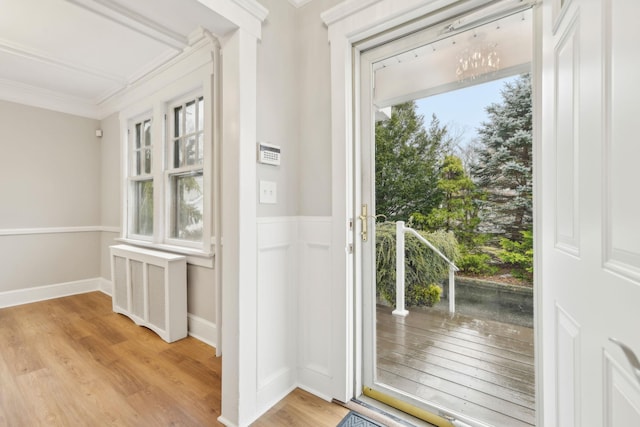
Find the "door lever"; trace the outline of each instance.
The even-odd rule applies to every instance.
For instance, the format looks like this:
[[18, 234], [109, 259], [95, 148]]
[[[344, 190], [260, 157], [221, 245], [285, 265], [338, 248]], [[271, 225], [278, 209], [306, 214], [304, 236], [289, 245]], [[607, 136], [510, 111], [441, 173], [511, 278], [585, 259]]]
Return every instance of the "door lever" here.
[[361, 221], [361, 231], [360, 233], [363, 241], [366, 242], [368, 239], [368, 205], [364, 203], [361, 207], [361, 216], [360, 214], [359, 218]]
[[638, 358], [631, 348], [614, 338], [610, 337], [609, 340], [614, 343], [618, 345], [622, 350], [630, 364], [637, 380], [640, 384], [640, 362]]

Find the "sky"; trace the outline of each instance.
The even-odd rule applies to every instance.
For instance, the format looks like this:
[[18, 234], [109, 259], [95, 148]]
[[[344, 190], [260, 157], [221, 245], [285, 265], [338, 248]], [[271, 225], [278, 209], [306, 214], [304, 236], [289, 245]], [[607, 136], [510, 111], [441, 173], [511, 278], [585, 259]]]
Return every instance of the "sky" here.
[[488, 117], [485, 108], [492, 103], [501, 101], [501, 91], [505, 82], [517, 79], [518, 75], [485, 83], [416, 100], [418, 114], [423, 115], [425, 127], [428, 128], [431, 121], [431, 116], [435, 113], [442, 125], [447, 125], [454, 135], [459, 132], [463, 132], [460, 143], [464, 145], [476, 137], [476, 130], [483, 121], [487, 121]]

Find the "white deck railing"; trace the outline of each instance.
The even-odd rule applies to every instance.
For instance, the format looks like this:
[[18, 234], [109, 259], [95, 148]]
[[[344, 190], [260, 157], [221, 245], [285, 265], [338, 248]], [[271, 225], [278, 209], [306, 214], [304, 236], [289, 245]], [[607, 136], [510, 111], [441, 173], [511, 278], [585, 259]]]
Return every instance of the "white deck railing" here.
[[455, 313], [455, 273], [459, 268], [426, 239], [415, 230], [405, 226], [405, 221], [398, 221], [396, 224], [396, 307], [392, 314], [400, 316], [405, 316], [409, 313], [405, 306], [405, 233], [410, 233], [416, 237], [431, 249], [449, 265], [449, 312]]

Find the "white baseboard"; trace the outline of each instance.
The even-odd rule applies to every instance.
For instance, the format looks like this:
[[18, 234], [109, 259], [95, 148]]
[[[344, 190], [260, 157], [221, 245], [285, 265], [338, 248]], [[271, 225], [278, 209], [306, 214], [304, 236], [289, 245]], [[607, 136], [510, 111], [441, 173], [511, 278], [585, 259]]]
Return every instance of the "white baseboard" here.
[[188, 331], [189, 335], [215, 348], [217, 340], [217, 328], [215, 323], [214, 323], [192, 314], [188, 314]]
[[0, 292], [0, 308], [8, 307], [30, 303], [84, 293], [101, 290], [101, 286], [102, 278], [93, 278], [82, 280], [57, 284]]
[[109, 296], [113, 296], [113, 282], [104, 278], [99, 278], [99, 290]]
[[221, 416], [218, 417], [217, 421], [223, 424], [224, 426], [229, 427], [236, 427], [236, 424], [233, 423], [226, 418], [221, 415]]

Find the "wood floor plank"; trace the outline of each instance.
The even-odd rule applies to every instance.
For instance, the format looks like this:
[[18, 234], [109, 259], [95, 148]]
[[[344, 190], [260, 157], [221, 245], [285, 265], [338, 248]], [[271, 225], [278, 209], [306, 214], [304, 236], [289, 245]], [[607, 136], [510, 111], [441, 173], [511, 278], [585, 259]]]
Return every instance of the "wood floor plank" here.
[[[487, 355], [521, 364], [529, 365], [533, 365], [533, 357], [530, 352], [526, 354], [520, 351], [515, 351], [511, 348], [505, 347], [501, 348], [491, 344], [480, 343], [451, 336], [447, 334], [430, 330], [425, 330], [419, 331], [415, 329], [404, 327], [402, 330], [402, 334], [405, 339], [410, 339], [423, 340], [426, 336], [430, 342], [437, 342], [458, 347], [462, 349], [478, 352], [486, 353]], [[391, 325], [381, 322], [376, 325], [378, 330], [392, 334], [396, 334], [399, 328], [395, 325]]]
[[481, 321], [463, 316], [433, 311], [414, 310], [405, 318], [392, 315], [390, 307], [378, 306], [376, 322], [377, 379], [390, 386], [452, 410], [497, 425], [533, 425], [535, 421], [535, 386], [533, 332], [531, 328]]
[[[184, 426], [222, 426], [217, 420], [220, 415], [222, 394], [221, 387], [222, 359], [215, 356], [215, 349], [191, 337], [169, 344], [148, 329], [137, 326], [125, 316], [112, 312], [111, 298], [99, 292], [90, 293], [0, 309], [0, 427], [62, 426], [91, 427], [104, 425], [129, 427]], [[349, 410], [297, 389], [257, 421], [255, 425], [266, 427], [287, 425], [296, 426], [335, 426]]]
[[474, 378], [500, 385], [506, 389], [525, 393], [531, 396], [535, 395], [535, 384], [532, 383], [531, 375], [520, 372], [514, 373], [508, 372], [502, 369], [489, 370], [486, 365], [476, 359], [468, 358], [463, 362], [458, 361], [451, 353], [441, 355], [436, 352], [418, 351], [386, 342], [378, 344], [378, 354], [382, 357], [386, 357], [387, 353], [396, 353], [408, 358], [414, 359], [420, 363], [430, 364], [451, 370], [458, 373]]
[[378, 308], [379, 318], [384, 324], [394, 323], [402, 325], [409, 330], [416, 329], [417, 334], [427, 332], [442, 334], [464, 340], [502, 349], [506, 348], [526, 355], [530, 354], [533, 348], [533, 342], [532, 329], [513, 325], [496, 329], [495, 322], [479, 321], [473, 323], [462, 320], [460, 314], [449, 317], [424, 316], [419, 312], [405, 317], [393, 316], [389, 311], [390, 307]]
[[341, 406], [325, 402], [305, 391], [296, 389], [284, 400], [275, 405], [268, 413], [259, 420], [253, 423], [252, 427], [286, 426], [297, 427], [306, 427], [311, 425], [318, 426], [336, 426], [349, 411], [349, 410]]
[[443, 393], [436, 388], [432, 388], [411, 380], [383, 370], [379, 370], [378, 375], [378, 379], [386, 384], [392, 383], [397, 388], [427, 401], [432, 402], [445, 408], [454, 408], [458, 412], [474, 418], [482, 420], [490, 425], [505, 427], [532, 427], [531, 423], [519, 420], [503, 413], [494, 411], [475, 403], [462, 400], [458, 396], [452, 397]]

